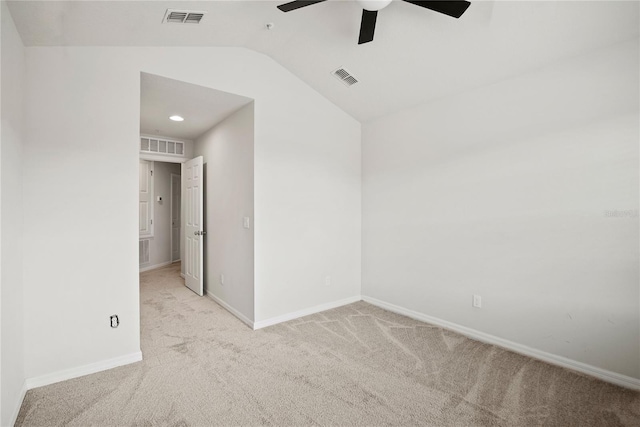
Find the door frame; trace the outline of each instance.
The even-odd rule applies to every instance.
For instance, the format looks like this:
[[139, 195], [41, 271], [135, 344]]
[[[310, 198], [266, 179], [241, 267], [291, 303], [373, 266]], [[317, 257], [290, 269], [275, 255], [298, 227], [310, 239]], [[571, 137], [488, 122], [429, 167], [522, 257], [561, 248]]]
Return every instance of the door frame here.
[[[181, 175], [172, 173], [170, 175], [170, 204], [171, 208], [170, 213], [170, 237], [171, 261], [172, 263], [180, 261], [182, 257], [181, 250], [182, 226], [181, 227], [182, 217], [182, 184]], [[174, 245], [173, 232], [173, 225], [174, 217], [173, 213], [174, 201], [174, 177], [178, 177], [178, 184], [177, 184], [180, 189], [180, 198], [178, 208], [180, 212], [180, 224], [177, 226], [180, 231], [178, 246], [178, 259], [174, 260], [173, 257], [173, 249]]]
[[[155, 195], [154, 190], [154, 186], [155, 176], [154, 178], [155, 161], [139, 158], [139, 169], [144, 162], [148, 163], [147, 170], [149, 174], [147, 177], [148, 182], [147, 189], [148, 204], [147, 211], [147, 222], [146, 227], [148, 228], [148, 232], [144, 233], [139, 232], [139, 240], [154, 238], [154, 226], [153, 222], [155, 205], [154, 200]], [[139, 204], [141, 197], [139, 193]], [[140, 170], [138, 179], [140, 180]]]
[[[181, 207], [180, 205], [181, 213], [181, 221], [184, 214], [184, 185], [182, 181], [182, 176], [184, 173], [184, 163], [191, 159], [184, 157], [174, 157], [169, 155], [165, 155], [151, 154], [138, 151], [138, 157], [140, 160], [144, 160], [152, 162], [161, 162], [166, 163], [181, 164]], [[184, 264], [182, 264], [180, 276], [184, 279], [185, 278], [184, 271]], [[181, 223], [181, 240], [184, 236], [183, 224]], [[183, 246], [181, 241], [181, 259], [183, 253], [182, 246]], [[138, 181], [137, 185], [139, 186], [139, 174], [138, 177]], [[140, 261], [137, 258], [136, 262]], [[139, 211], [138, 216], [139, 218]]]

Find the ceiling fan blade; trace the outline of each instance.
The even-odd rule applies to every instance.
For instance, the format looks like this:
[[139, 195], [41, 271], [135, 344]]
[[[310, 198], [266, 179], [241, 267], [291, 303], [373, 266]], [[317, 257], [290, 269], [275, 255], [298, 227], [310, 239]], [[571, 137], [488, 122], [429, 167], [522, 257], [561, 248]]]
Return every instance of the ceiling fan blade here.
[[374, 37], [375, 28], [378, 11], [371, 11], [364, 9], [363, 10], [358, 44], [362, 44], [367, 43], [372, 41]]
[[284, 12], [287, 12], [318, 3], [326, 1], [327, 0], [298, 0], [276, 6], [277, 8]]
[[458, 18], [467, 10], [471, 3], [467, 1], [459, 0], [432, 1], [428, 0], [424, 1], [416, 0], [403, 0], [409, 3], [425, 8], [453, 17]]

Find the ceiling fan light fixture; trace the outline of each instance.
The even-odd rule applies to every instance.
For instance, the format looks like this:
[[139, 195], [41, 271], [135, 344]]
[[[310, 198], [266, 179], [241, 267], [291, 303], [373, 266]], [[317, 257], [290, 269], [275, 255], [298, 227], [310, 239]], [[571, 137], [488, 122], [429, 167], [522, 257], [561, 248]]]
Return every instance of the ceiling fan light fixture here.
[[[374, 38], [378, 11], [389, 5], [394, 0], [355, 0], [363, 8], [358, 43], [359, 45], [371, 42]], [[466, 0], [404, 0], [404, 1], [426, 9], [447, 15], [451, 17], [458, 18], [465, 12], [471, 3]], [[327, 1], [328, 0], [294, 0], [276, 7], [283, 12], [288, 12]]]
[[361, 5], [363, 9], [371, 11], [377, 11], [381, 10], [387, 6], [393, 1], [391, 0], [357, 0], [357, 2]]

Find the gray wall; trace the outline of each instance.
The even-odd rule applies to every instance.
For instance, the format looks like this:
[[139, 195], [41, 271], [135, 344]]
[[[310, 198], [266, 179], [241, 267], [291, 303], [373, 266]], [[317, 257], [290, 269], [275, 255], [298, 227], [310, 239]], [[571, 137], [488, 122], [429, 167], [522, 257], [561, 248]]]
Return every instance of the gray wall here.
[[[639, 379], [640, 375], [639, 239], [638, 208], [639, 75], [638, 39], [554, 64], [522, 76], [400, 112], [363, 126], [363, 295], [534, 348]], [[472, 294], [482, 295], [483, 308], [472, 308]]]
[[1, 287], [0, 303], [1, 323], [0, 412], [0, 425], [12, 425], [19, 408], [22, 389], [25, 378], [24, 368], [23, 309], [23, 276], [22, 272], [23, 252], [22, 230], [23, 226], [22, 170], [23, 132], [23, 91], [25, 68], [24, 49], [4, 0], [0, 5], [1, 23], [1, 147], [0, 151], [1, 189]]
[[[204, 159], [205, 181], [205, 227], [207, 234], [205, 241], [205, 291], [223, 301], [250, 321], [254, 321], [254, 144], [254, 107], [253, 102], [233, 114], [197, 139], [195, 147], [197, 155], [202, 155]], [[243, 228], [243, 217], [250, 217], [250, 229]], [[224, 274], [224, 285], [220, 280], [220, 274]]]

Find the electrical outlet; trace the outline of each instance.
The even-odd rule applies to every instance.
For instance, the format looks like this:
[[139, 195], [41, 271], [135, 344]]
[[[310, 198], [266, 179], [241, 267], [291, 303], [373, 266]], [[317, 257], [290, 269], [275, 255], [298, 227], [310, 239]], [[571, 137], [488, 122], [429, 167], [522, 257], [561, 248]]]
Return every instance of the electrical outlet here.
[[117, 328], [119, 325], [119, 320], [118, 315], [114, 315], [110, 316], [110, 324], [111, 328]]
[[250, 227], [250, 218], [248, 217], [243, 217], [243, 226], [245, 229], [249, 229]]
[[481, 296], [477, 295], [473, 295], [473, 301], [472, 303], [473, 307], [477, 308], [481, 308], [482, 302]]
[[325, 278], [324, 283], [326, 287], [331, 286], [331, 276], [325, 276]]
[[224, 274], [220, 274], [220, 284], [224, 286]]

